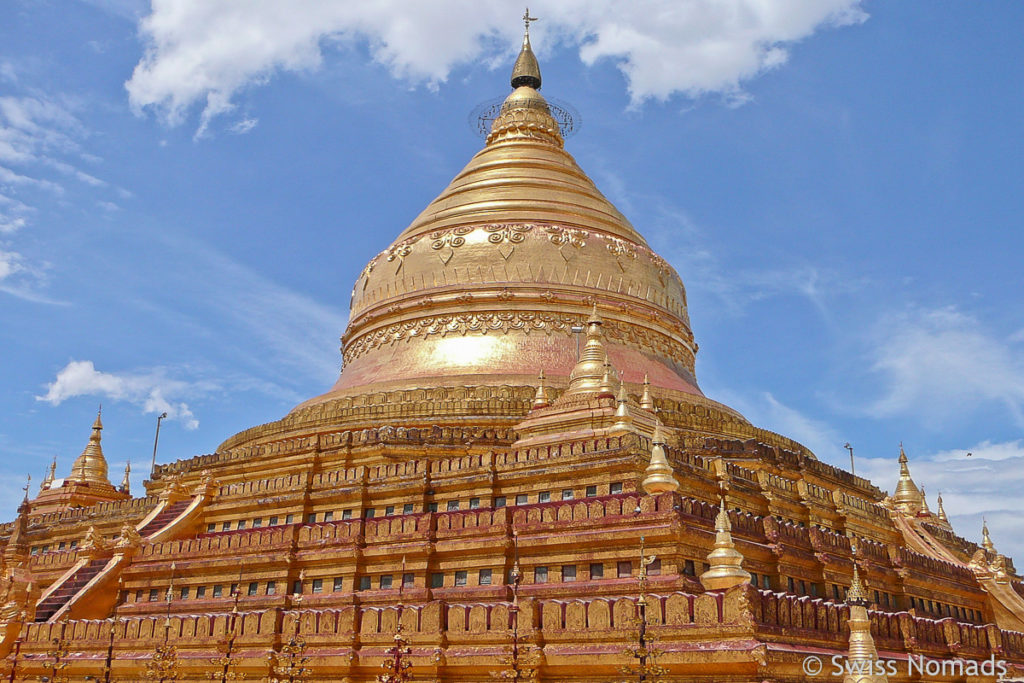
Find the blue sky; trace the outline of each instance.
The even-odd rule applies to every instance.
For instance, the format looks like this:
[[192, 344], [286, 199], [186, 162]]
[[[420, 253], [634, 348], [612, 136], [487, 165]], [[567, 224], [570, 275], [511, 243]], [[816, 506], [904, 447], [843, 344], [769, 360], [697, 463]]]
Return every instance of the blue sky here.
[[[12, 518], [26, 472], [38, 483], [54, 455], [64, 473], [85, 444], [97, 404], [104, 404], [104, 444], [115, 481], [128, 458], [135, 464], [137, 493], [150, 456], [156, 413], [169, 411], [161, 436], [161, 462], [208, 452], [236, 431], [281, 417], [297, 403], [326, 389], [335, 379], [351, 284], [368, 259], [389, 243], [482, 145], [466, 121], [476, 104], [504, 95], [521, 28], [519, 4], [460, 0], [424, 3], [251, 2], [238, 14], [230, 2], [13, 2], [0, 5], [0, 448], [0, 517]], [[576, 107], [583, 125], [566, 146], [600, 187], [680, 273], [688, 289], [702, 389], [762, 425], [802, 441], [826, 461], [849, 466], [844, 441], [854, 444], [859, 472], [892, 490], [900, 440], [906, 445], [915, 477], [933, 499], [940, 490], [958, 533], [977, 540], [985, 514], [998, 547], [1024, 560], [1020, 492], [1024, 479], [1024, 306], [1022, 299], [1024, 116], [1024, 6], [1016, 2], [961, 3], [762, 0], [603, 2], [564, 1], [531, 6], [546, 95]]]

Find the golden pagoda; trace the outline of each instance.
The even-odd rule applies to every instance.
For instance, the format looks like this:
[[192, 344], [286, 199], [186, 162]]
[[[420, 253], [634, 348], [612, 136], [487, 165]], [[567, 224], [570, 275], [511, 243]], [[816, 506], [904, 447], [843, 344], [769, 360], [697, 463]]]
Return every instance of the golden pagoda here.
[[[808, 681], [807, 659], [1001, 661], [1013, 676], [1024, 672], [1024, 586], [1010, 559], [956, 535], [945, 516], [928, 512], [900, 447], [900, 479], [893, 498], [865, 479], [822, 462], [794, 440], [752, 425], [736, 411], [703, 395], [694, 372], [696, 351], [682, 279], [603, 195], [566, 150], [561, 131], [542, 94], [540, 68], [530, 45], [528, 12], [524, 39], [506, 98], [480, 152], [393, 242], [366, 265], [354, 284], [349, 325], [342, 336], [343, 371], [329, 392], [300, 404], [280, 420], [235, 434], [210, 453], [154, 467], [142, 498], [109, 484], [98, 417], [88, 444], [65, 480], [53, 478], [0, 531], [0, 650], [9, 680], [274, 680], [363, 683], [380, 680], [481, 681], [486, 680], [613, 681], [632, 665], [638, 630], [658, 646], [658, 681]], [[827, 671], [820, 680], [845, 680]]]

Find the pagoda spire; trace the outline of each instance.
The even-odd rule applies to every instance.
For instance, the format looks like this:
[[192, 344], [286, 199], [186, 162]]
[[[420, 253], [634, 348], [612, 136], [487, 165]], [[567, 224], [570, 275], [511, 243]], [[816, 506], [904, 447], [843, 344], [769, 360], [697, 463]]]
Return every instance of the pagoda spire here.
[[938, 518], [944, 523], [949, 524], [948, 518], [943, 506], [943, 501], [942, 497], [941, 492], [939, 492], [937, 500], [938, 509], [937, 514]]
[[47, 490], [50, 488], [55, 480], [55, 473], [57, 461], [56, 455], [54, 457], [46, 475], [40, 485], [40, 492]]
[[529, 34], [530, 23], [538, 19], [531, 17], [527, 8], [523, 16], [525, 27], [523, 41], [520, 53], [517, 58], [512, 72], [511, 81], [512, 88], [517, 88], [525, 86], [539, 91], [542, 83], [541, 74], [538, 61], [532, 50]]
[[102, 431], [101, 408], [94, 422], [88, 444], [72, 465], [71, 473], [67, 480], [77, 483], [92, 483], [110, 485], [108, 478], [108, 467], [101, 447]]
[[529, 23], [538, 19], [530, 16], [528, 9], [523, 18], [526, 25], [521, 49], [513, 68], [510, 81], [513, 90], [503, 102], [487, 136], [487, 145], [500, 141], [541, 141], [561, 147], [564, 143], [559, 124], [552, 115], [551, 108], [539, 92], [542, 82], [539, 64], [530, 44]]
[[982, 544], [986, 551], [992, 553], [996, 553], [996, 549], [990, 535], [987, 524], [987, 520], [983, 517], [982, 540]]
[[612, 428], [619, 431], [631, 431], [633, 423], [633, 418], [629, 410], [627, 390], [624, 382], [620, 383], [619, 392], [617, 398], [617, 408], [615, 414], [615, 421]]
[[652, 443], [650, 462], [645, 471], [641, 486], [646, 493], [653, 495], [665, 492], [671, 492], [678, 489], [679, 483], [676, 479], [671, 466], [667, 459], [664, 448], [665, 440], [660, 422], [655, 425]]
[[124, 493], [130, 493], [130, 476], [131, 470], [130, 459], [126, 464], [122, 481], [119, 490]]
[[587, 321], [586, 340], [578, 360], [571, 373], [568, 387], [566, 391], [567, 395], [596, 392], [600, 389], [605, 370], [604, 360], [607, 356], [602, 340], [602, 329], [603, 321], [598, 313], [596, 304], [594, 304], [592, 312]]
[[923, 508], [923, 496], [911, 477], [908, 464], [908, 460], [901, 441], [899, 449], [900, 453], [899, 457], [900, 471], [899, 480], [893, 497], [893, 501], [899, 509], [914, 515]]
[[532, 408], [537, 409], [544, 408], [550, 405], [550, 401], [545, 383], [546, 379], [544, 371], [540, 370], [538, 378], [538, 384], [533, 403]]
[[640, 407], [645, 410], [654, 411], [655, 407], [653, 399], [650, 390], [650, 384], [648, 375], [645, 372], [642, 393], [640, 401]]
[[706, 558], [710, 567], [700, 577], [700, 581], [706, 590], [720, 590], [734, 587], [750, 581], [750, 574], [742, 568], [743, 555], [736, 548], [731, 535], [731, 525], [726, 507], [724, 492], [720, 498], [720, 507], [716, 520], [716, 538], [713, 549]]
[[853, 556], [853, 576], [846, 600], [850, 610], [848, 623], [850, 632], [849, 641], [849, 650], [845, 668], [847, 672], [843, 679], [843, 683], [887, 683], [887, 678], [879, 664], [878, 653], [870, 629], [870, 622], [867, 611], [868, 600], [859, 575], [856, 545], [850, 545]]

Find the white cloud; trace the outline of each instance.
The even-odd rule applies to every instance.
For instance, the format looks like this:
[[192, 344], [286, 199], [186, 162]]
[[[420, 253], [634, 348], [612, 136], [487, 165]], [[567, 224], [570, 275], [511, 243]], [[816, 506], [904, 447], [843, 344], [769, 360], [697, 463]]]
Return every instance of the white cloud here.
[[22, 216], [8, 216], [0, 214], [0, 234], [11, 234], [23, 228], [26, 224], [26, 219]]
[[186, 429], [196, 429], [199, 423], [186, 403], [177, 399], [184, 395], [199, 395], [211, 387], [168, 378], [161, 369], [139, 374], [124, 373], [120, 374], [97, 371], [92, 361], [72, 361], [59, 371], [54, 381], [48, 385], [46, 394], [35, 398], [57, 406], [67, 399], [83, 396], [97, 396], [130, 403], [139, 406], [146, 414], [168, 413], [168, 419], [181, 421]]
[[22, 261], [21, 255], [15, 252], [7, 251], [0, 249], [0, 283], [22, 270], [21, 260]]
[[[451, 0], [429, 3], [412, 0], [383, 0], [361, 4], [328, 0], [253, 0], [242, 4], [220, 0], [154, 0], [151, 12], [139, 25], [148, 48], [126, 85], [134, 108], [158, 108], [172, 125], [182, 122], [191, 106], [201, 103], [200, 133], [215, 116], [231, 111], [234, 96], [246, 86], [262, 83], [280, 71], [316, 70], [323, 60], [325, 45], [367, 43], [372, 57], [398, 78], [435, 87], [458, 65], [505, 60], [521, 39], [518, 6], [503, 0]], [[824, 27], [854, 24], [866, 19], [859, 0], [639, 0], [629, 3], [600, 0], [541, 0], [532, 8], [541, 21], [534, 25], [535, 45], [544, 48], [558, 42], [578, 48], [581, 59], [588, 65], [612, 59], [624, 74], [634, 106], [647, 99], [722, 93], [732, 102], [743, 101], [742, 83], [787, 61], [788, 47]]]
[[252, 118], [246, 118], [239, 121], [230, 127], [230, 132], [236, 134], [245, 134], [249, 132], [258, 125], [258, 119]]
[[[7, 238], [28, 228], [36, 218], [38, 208], [51, 204], [54, 197], [66, 198], [75, 187], [93, 190], [122, 191], [83, 169], [83, 164], [96, 164], [100, 159], [84, 150], [81, 145], [89, 134], [73, 112], [75, 105], [66, 97], [48, 95], [19, 81], [16, 69], [9, 61], [0, 64], [0, 80], [11, 84], [10, 93], [0, 97], [0, 236]], [[11, 244], [0, 243], [0, 291], [34, 302], [56, 303], [40, 293], [46, 281], [45, 274], [49, 266]]]
[[1002, 406], [1019, 425], [1024, 425], [1024, 359], [1011, 348], [1011, 342], [992, 334], [975, 318], [951, 308], [917, 311], [884, 321], [876, 338], [872, 370], [883, 378], [886, 385], [884, 394], [871, 403], [867, 412], [876, 417], [913, 416], [932, 423], [939, 423], [975, 410]]

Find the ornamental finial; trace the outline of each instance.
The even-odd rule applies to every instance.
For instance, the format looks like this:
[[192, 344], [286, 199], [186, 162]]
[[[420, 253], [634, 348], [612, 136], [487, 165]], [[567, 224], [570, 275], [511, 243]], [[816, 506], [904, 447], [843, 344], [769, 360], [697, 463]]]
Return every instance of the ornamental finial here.
[[628, 397], [625, 383], [621, 381], [617, 398], [617, 408], [615, 414], [615, 422], [612, 427], [617, 431], [629, 431], [632, 429], [633, 419], [628, 406]]
[[642, 393], [640, 401], [640, 407], [645, 410], [654, 411], [655, 407], [653, 399], [650, 390], [650, 384], [648, 375], [645, 372]]
[[545, 372], [541, 370], [538, 377], [538, 384], [533, 403], [533, 409], [538, 409], [548, 407], [550, 404], [550, 400], [547, 392]]
[[529, 24], [538, 18], [530, 17], [528, 7], [523, 16], [525, 27], [524, 36], [521, 51], [514, 65], [511, 80], [512, 88], [529, 87], [539, 91], [542, 81], [539, 65], [530, 45], [529, 30]]
[[856, 559], [857, 551], [855, 543], [851, 543], [851, 551], [853, 555], [853, 577], [846, 601], [849, 606], [849, 647], [846, 665], [847, 674], [843, 677], [843, 683], [887, 683], [884, 667], [880, 667], [878, 655], [870, 629], [870, 622], [867, 611], [868, 602], [860, 579]]
[[908, 461], [902, 442], [900, 442], [899, 451], [899, 459], [900, 471], [899, 480], [892, 500], [901, 511], [913, 515], [922, 510], [924, 503], [921, 492], [911, 478]]
[[849, 604], [867, 605], [866, 593], [860, 578], [857, 562], [857, 547], [855, 543], [851, 543], [851, 551], [853, 567], [853, 574], [850, 588], [847, 594], [846, 602]]
[[982, 531], [983, 535], [983, 539], [982, 543], [985, 550], [991, 553], [995, 553], [996, 549], [990, 535], [986, 520], [983, 516], [983, 527]]
[[708, 554], [707, 559], [710, 568], [700, 576], [700, 581], [706, 590], [721, 590], [731, 588], [751, 581], [750, 573], [742, 568], [743, 556], [736, 548], [731, 535], [731, 526], [728, 516], [724, 492], [720, 498], [720, 507], [716, 519], [716, 538], [713, 550]]

